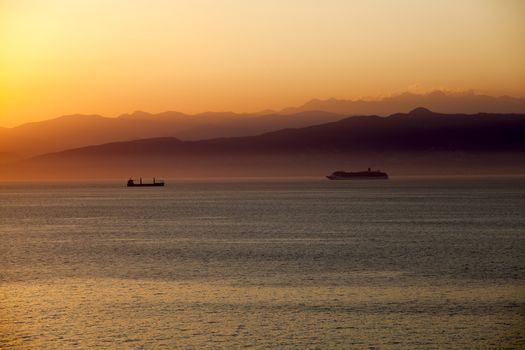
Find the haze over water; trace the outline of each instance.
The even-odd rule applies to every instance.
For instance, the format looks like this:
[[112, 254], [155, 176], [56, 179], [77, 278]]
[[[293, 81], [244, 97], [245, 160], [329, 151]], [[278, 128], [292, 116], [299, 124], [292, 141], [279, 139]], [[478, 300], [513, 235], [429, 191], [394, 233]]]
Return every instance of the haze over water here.
[[517, 348], [525, 347], [525, 214], [525, 180], [521, 178], [462, 179], [394, 179], [387, 181], [262, 180], [226, 181], [169, 181], [166, 188], [125, 188], [122, 183], [3, 183], [0, 187], [0, 347], [7, 349], [60, 348], [270, 348], [416, 348], [420, 349]]

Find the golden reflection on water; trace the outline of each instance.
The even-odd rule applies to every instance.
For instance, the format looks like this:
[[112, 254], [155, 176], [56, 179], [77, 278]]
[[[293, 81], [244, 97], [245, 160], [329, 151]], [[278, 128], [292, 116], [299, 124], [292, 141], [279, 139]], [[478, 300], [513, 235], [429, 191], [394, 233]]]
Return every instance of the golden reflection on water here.
[[[23, 349], [45, 348], [98, 347], [125, 348], [186, 348], [247, 347], [334, 348], [395, 347], [442, 348], [458, 347], [464, 348], [484, 346], [503, 347], [524, 346], [523, 337], [517, 336], [524, 325], [522, 300], [525, 293], [525, 286], [476, 286], [472, 287], [442, 286], [322, 286], [292, 287], [266, 286], [241, 286], [224, 282], [179, 282], [115, 279], [59, 279], [42, 282], [9, 282], [0, 286], [0, 347]], [[498, 312], [503, 302], [510, 312]]]
[[523, 238], [525, 195], [524, 180], [392, 180], [381, 184], [313, 182], [177, 183], [160, 191], [128, 191], [120, 186], [94, 184], [12, 185], [0, 191], [0, 349], [80, 349], [102, 348], [135, 349], [214, 348], [469, 349], [525, 348], [525, 242]]

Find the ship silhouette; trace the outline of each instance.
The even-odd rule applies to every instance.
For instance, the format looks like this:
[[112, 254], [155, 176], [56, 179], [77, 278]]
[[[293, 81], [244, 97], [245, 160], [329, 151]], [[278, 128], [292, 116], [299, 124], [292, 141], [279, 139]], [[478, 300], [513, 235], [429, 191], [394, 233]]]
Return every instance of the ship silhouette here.
[[139, 178], [139, 183], [135, 183], [135, 182], [131, 177], [127, 182], [127, 187], [143, 187], [160, 186], [164, 186], [165, 184], [163, 180], [157, 181], [154, 177], [152, 183], [143, 183], [142, 178]]
[[348, 172], [344, 171], [336, 171], [326, 177], [331, 180], [369, 180], [367, 179], [376, 180], [384, 180], [388, 179], [388, 174], [379, 170], [372, 171], [369, 167], [367, 171]]

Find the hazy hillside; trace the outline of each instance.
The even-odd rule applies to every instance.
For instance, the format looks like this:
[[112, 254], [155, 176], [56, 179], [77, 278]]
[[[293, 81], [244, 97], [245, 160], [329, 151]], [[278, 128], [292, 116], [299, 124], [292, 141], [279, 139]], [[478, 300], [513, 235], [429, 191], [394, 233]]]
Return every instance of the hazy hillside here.
[[151, 114], [143, 112], [136, 112], [116, 118], [109, 118], [96, 115], [70, 115], [46, 121], [26, 124], [18, 127], [0, 130], [0, 152], [15, 153], [24, 156], [29, 156], [89, 145], [105, 143], [113, 141], [124, 141], [143, 138], [170, 136], [176, 136], [188, 140], [224, 136], [256, 135], [261, 133], [288, 127], [298, 127], [342, 119], [344, 116], [323, 112], [304, 112], [291, 115], [268, 115], [264, 116], [228, 113], [206, 113], [195, 115], [187, 115], [176, 112], [167, 112], [156, 114]]
[[221, 138], [198, 141], [184, 141], [174, 138], [154, 138], [85, 147], [36, 157], [16, 166], [0, 175], [7, 177], [29, 171], [47, 177], [50, 173], [89, 177], [108, 176], [128, 176], [132, 174], [150, 174], [160, 176], [217, 176], [316, 175], [343, 167], [380, 167], [399, 174], [456, 174], [505, 173], [512, 174], [525, 173], [524, 157], [525, 153], [525, 115], [492, 114], [456, 115], [435, 114], [421, 107], [408, 114], [395, 114], [386, 118], [375, 116], [352, 117], [340, 121], [302, 128], [287, 129], [250, 137]]

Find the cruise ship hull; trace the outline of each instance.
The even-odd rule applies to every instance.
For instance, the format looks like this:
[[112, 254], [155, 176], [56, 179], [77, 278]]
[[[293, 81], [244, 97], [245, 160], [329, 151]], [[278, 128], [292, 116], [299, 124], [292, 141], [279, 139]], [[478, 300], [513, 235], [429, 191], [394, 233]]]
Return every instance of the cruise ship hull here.
[[330, 175], [325, 177], [331, 180], [388, 180], [388, 174], [384, 172], [378, 171], [380, 170], [374, 171], [369, 167], [367, 171], [348, 172], [344, 171], [335, 171]]
[[374, 177], [366, 176], [335, 176], [329, 175], [331, 176], [326, 176], [328, 179], [333, 180], [387, 180], [388, 178], [388, 176], [372, 176]]

